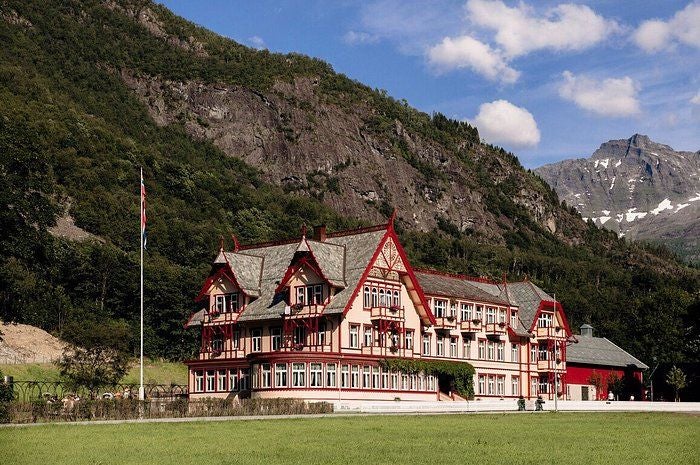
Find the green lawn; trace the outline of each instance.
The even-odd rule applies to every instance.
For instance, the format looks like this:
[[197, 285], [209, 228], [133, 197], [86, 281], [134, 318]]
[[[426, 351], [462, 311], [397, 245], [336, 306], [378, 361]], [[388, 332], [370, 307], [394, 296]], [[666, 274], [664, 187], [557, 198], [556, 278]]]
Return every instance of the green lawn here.
[[585, 465], [626, 463], [684, 465], [700, 463], [700, 416], [654, 413], [560, 413], [528, 414], [351, 417], [210, 422], [103, 425], [59, 425], [13, 428], [0, 428], [0, 447], [3, 464], [97, 464], [101, 463], [138, 464], [215, 464], [234, 463], [257, 464], [418, 464], [570, 464]]
[[[187, 384], [187, 368], [184, 364], [154, 360], [144, 360], [144, 382], [148, 383], [163, 384]], [[5, 375], [13, 376], [15, 380], [30, 381], [57, 381], [60, 379], [58, 370], [56, 366], [51, 364], [29, 363], [31, 364], [0, 364], [0, 370]], [[125, 383], [138, 383], [139, 379], [139, 367], [138, 362], [134, 362], [130, 370], [121, 381]]]

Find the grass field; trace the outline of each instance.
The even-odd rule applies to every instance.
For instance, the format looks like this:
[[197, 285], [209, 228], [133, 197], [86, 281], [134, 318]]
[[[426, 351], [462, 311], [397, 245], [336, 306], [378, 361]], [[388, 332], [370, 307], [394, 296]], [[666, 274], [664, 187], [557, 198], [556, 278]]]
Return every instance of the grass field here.
[[[184, 364], [168, 362], [156, 360], [144, 360], [144, 380], [146, 383], [165, 384], [187, 384], [187, 368]], [[30, 381], [57, 381], [60, 379], [58, 370], [56, 366], [48, 363], [32, 363], [28, 364], [0, 364], [0, 370], [5, 375], [13, 376], [15, 380]], [[139, 368], [138, 363], [134, 363], [129, 371], [121, 381], [125, 383], [138, 383], [139, 379]]]
[[380, 416], [209, 422], [102, 425], [57, 425], [0, 429], [0, 447], [3, 464], [98, 464], [102, 463], [137, 464], [279, 464], [461, 464], [580, 464], [585, 465], [627, 463], [646, 464], [700, 464], [700, 417], [680, 414], [642, 413], [617, 414], [609, 413], [546, 413], [538, 414], [450, 415], [430, 416]]

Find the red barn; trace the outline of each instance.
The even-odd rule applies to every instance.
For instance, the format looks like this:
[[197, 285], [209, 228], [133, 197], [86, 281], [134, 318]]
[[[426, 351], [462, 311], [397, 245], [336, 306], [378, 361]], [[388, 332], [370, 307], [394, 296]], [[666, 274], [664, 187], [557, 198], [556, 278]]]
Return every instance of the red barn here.
[[[571, 400], [587, 400], [606, 399], [609, 391], [608, 382], [613, 376], [622, 380], [622, 390], [618, 400], [643, 400], [642, 372], [649, 367], [645, 364], [606, 338], [593, 337], [593, 326], [585, 324], [580, 327], [581, 334], [575, 337], [576, 342], [572, 343], [567, 349], [567, 398]], [[596, 377], [600, 379], [600, 389], [596, 389], [593, 381]]]

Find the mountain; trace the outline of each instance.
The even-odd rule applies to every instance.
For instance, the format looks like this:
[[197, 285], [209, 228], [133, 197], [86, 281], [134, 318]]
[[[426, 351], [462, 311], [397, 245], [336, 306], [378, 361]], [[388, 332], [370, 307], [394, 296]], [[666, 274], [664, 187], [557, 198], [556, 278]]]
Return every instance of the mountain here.
[[543, 166], [534, 170], [556, 190], [561, 199], [577, 209], [585, 220], [590, 218], [597, 226], [602, 226], [630, 239], [637, 240], [651, 240], [667, 245], [689, 260], [700, 262], [700, 152], [679, 152], [666, 145], [657, 143], [642, 135], [636, 134], [626, 140], [612, 140], [602, 144], [589, 159], [566, 160]]
[[436, 114], [428, 115], [334, 71], [328, 63], [302, 55], [253, 50], [190, 23], [151, 1], [1, 0], [0, 5], [0, 257], [0, 317], [59, 333], [67, 321], [98, 326], [104, 320], [126, 320], [138, 335], [139, 217], [139, 168], [143, 168], [147, 194], [148, 240], [145, 263], [146, 354], [177, 359], [196, 351], [196, 335], [182, 328], [220, 240], [230, 248], [233, 234], [243, 243], [281, 239], [297, 234], [302, 225], [326, 224], [329, 230], [382, 223], [397, 209], [396, 227], [413, 264], [494, 279], [527, 277], [560, 298], [573, 326], [586, 322], [643, 359], [690, 360], [697, 359], [699, 271], [680, 263], [664, 248], [630, 242], [584, 221], [541, 178], [523, 168], [515, 155], [480, 141], [477, 127]]

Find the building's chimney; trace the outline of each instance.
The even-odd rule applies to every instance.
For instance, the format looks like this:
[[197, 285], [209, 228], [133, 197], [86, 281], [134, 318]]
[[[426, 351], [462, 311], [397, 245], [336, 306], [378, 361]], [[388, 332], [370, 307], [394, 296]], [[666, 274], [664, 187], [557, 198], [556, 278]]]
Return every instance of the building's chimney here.
[[593, 335], [593, 328], [590, 324], [585, 324], [580, 327], [580, 332], [581, 336], [588, 337], [592, 337]]
[[322, 242], [326, 240], [326, 226], [327, 225], [323, 224], [322, 225], [314, 226], [313, 231], [313, 240], [317, 241]]

